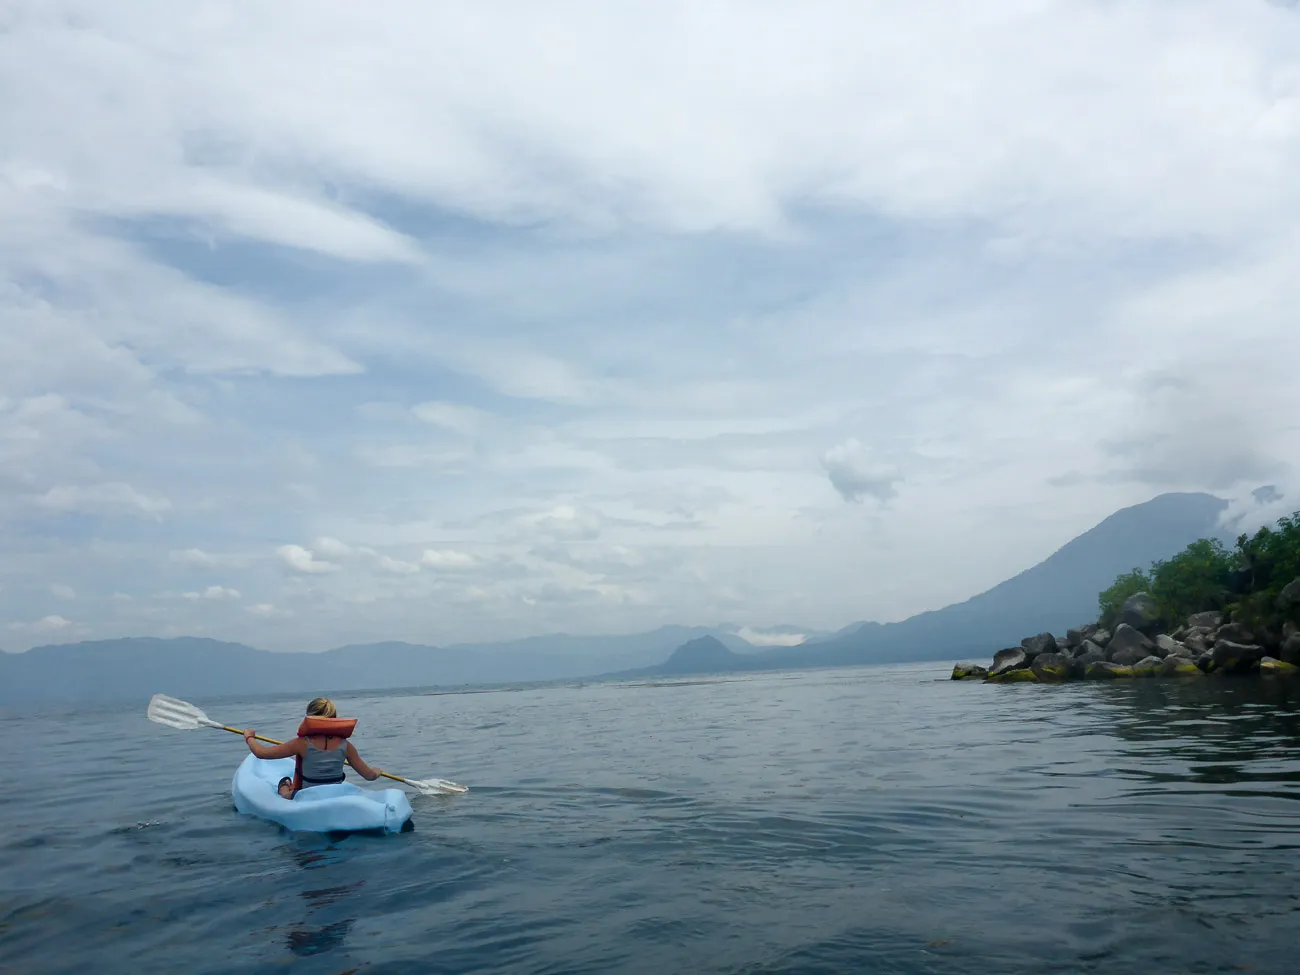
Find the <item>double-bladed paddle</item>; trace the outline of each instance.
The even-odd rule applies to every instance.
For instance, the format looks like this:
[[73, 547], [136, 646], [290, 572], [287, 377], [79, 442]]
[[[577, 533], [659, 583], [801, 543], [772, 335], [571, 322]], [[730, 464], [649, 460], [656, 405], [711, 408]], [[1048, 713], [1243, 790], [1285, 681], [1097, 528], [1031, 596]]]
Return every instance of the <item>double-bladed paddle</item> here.
[[[203, 710], [190, 703], [161, 694], [155, 694], [150, 701], [146, 714], [150, 721], [181, 730], [194, 730], [201, 727], [212, 728], [242, 735], [243, 730], [209, 719]], [[431, 795], [450, 793], [464, 794], [469, 791], [467, 787], [445, 779], [420, 780], [407, 778], [380, 771], [380, 775], [411, 787], [422, 794]], [[255, 734], [257, 740], [270, 744], [282, 744], [282, 742]]]

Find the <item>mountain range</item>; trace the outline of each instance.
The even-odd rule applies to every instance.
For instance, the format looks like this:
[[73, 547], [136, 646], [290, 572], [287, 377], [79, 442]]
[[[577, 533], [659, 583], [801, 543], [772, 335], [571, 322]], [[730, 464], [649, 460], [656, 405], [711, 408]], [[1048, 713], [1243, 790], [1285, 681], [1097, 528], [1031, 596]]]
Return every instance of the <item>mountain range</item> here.
[[556, 680], [595, 676], [694, 673], [838, 666], [987, 655], [1030, 632], [1057, 631], [1096, 618], [1098, 593], [1123, 572], [1175, 554], [1196, 538], [1228, 535], [1220, 520], [1228, 502], [1206, 494], [1171, 493], [1116, 512], [1038, 564], [968, 600], [893, 623], [856, 622], [833, 633], [816, 633], [797, 646], [757, 647], [738, 636], [736, 626], [666, 626], [647, 633], [617, 636], [540, 636], [502, 643], [437, 647], [393, 642], [346, 646], [319, 653], [274, 653], [206, 638], [130, 638], [38, 647], [21, 654], [0, 653], [0, 706], [61, 701], [144, 699], [156, 691], [198, 698], [257, 693], [338, 693], [367, 689]]

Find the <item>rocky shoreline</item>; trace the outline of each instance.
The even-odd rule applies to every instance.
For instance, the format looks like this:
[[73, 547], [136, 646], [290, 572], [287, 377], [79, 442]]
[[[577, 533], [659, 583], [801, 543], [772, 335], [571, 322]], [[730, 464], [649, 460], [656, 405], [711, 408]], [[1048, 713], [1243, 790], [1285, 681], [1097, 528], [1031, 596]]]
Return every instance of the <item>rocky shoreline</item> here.
[[1285, 587], [1278, 598], [1279, 608], [1291, 616], [1278, 631], [1263, 626], [1256, 632], [1243, 622], [1225, 620], [1224, 614], [1216, 611], [1196, 613], [1168, 632], [1153, 597], [1142, 591], [1126, 599], [1111, 630], [1098, 622], [1068, 630], [1062, 639], [1048, 632], [1025, 638], [1020, 646], [997, 651], [989, 668], [968, 662], [955, 665], [952, 680], [978, 679], [988, 682], [1059, 682], [1069, 680], [1259, 674], [1279, 676], [1300, 676], [1300, 624], [1293, 619], [1300, 611], [1300, 577]]

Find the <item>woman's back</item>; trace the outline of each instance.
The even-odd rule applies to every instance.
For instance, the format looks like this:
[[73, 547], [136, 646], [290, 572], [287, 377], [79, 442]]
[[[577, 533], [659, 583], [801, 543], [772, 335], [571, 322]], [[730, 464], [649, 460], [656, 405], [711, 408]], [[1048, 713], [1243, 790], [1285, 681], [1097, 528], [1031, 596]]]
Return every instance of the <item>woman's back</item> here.
[[[301, 765], [301, 779], [304, 787], [345, 781], [344, 764], [346, 757], [346, 740], [338, 738], [325, 739], [321, 738], [306, 738]], [[317, 747], [317, 740], [325, 747]]]
[[327, 698], [315, 698], [308, 704], [305, 717], [294, 740], [272, 746], [258, 744], [253, 729], [246, 729], [244, 737], [251, 752], [260, 759], [272, 759], [294, 756], [297, 760], [296, 788], [344, 782], [344, 763], [349, 763], [366, 781], [373, 781], [383, 773], [363, 761], [349, 740], [357, 722], [353, 719], [339, 719], [334, 703]]

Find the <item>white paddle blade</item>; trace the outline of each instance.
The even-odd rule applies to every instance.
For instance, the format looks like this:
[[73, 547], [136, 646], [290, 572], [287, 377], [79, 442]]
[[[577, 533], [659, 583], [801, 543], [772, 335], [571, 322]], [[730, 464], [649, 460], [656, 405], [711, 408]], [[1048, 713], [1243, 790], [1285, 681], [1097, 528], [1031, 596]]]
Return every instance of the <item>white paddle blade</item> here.
[[446, 793], [463, 794], [469, 791], [467, 787], [446, 779], [416, 780], [407, 778], [403, 780], [408, 785], [416, 789], [421, 793], [427, 795], [445, 794]]
[[151, 698], [147, 711], [147, 718], [151, 721], [181, 730], [192, 730], [202, 727], [220, 726], [210, 720], [203, 711], [190, 703], [161, 694], [156, 694]]

